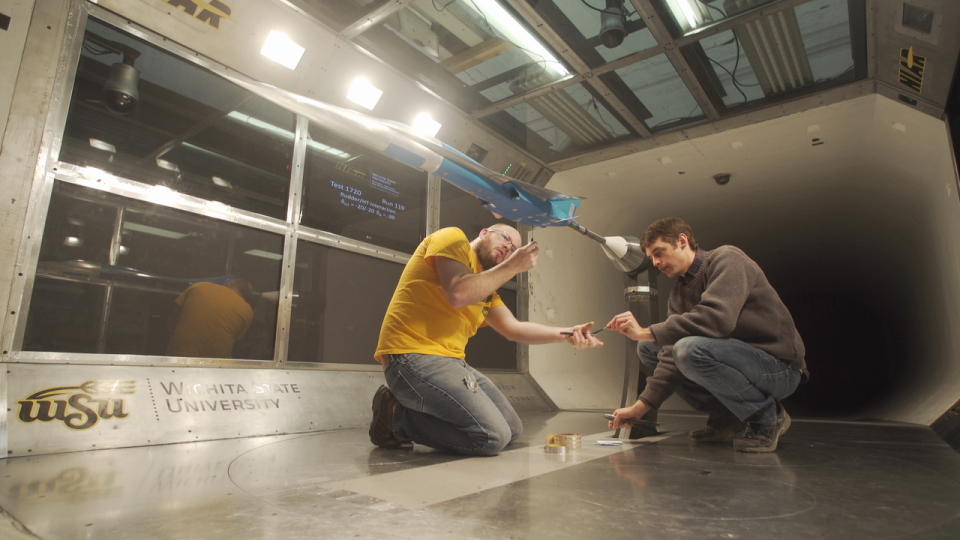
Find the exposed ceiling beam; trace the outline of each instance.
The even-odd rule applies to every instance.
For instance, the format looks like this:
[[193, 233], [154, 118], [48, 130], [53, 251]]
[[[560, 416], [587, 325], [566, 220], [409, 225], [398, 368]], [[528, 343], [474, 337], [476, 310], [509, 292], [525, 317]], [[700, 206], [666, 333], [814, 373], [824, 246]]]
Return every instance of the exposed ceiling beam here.
[[693, 69], [684, 57], [668, 28], [655, 9], [650, 0], [629, 0], [644, 22], [657, 42], [661, 44], [667, 57], [673, 65], [682, 81], [691, 93], [709, 121], [717, 121], [720, 117], [719, 110], [712, 99], [696, 76]]
[[462, 52], [449, 57], [440, 62], [440, 66], [453, 73], [459, 73], [477, 66], [488, 60], [515, 48], [513, 43], [497, 37], [493, 37], [484, 41], [477, 45], [471, 47]]
[[644, 137], [650, 136], [651, 132], [647, 127], [615, 94], [606, 83], [593, 75], [589, 67], [567, 44], [529, 3], [524, 0], [507, 0], [508, 4], [522, 17], [526, 20], [547, 43], [558, 54], [599, 93], [624, 121], [628, 123], [637, 133]]
[[380, 23], [385, 19], [409, 4], [413, 0], [392, 0], [381, 5], [354, 22], [350, 24], [340, 32], [340, 35], [347, 39], [352, 39], [361, 34], [371, 27]]

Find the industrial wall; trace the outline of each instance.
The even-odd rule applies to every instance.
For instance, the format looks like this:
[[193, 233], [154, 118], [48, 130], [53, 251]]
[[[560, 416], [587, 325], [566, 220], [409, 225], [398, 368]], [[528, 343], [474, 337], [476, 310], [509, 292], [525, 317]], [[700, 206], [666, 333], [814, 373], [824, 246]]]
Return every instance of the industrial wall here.
[[[793, 313], [806, 343], [813, 377], [788, 403], [793, 409], [814, 416], [882, 419], [930, 424], [956, 402], [960, 392], [960, 344], [955, 329], [958, 323], [960, 213], [956, 171], [944, 123], [884, 97], [872, 95], [820, 108], [815, 103], [805, 112], [557, 174], [548, 187], [587, 196], [583, 222], [604, 234], [637, 234], [658, 217], [676, 215], [688, 219], [706, 249], [729, 243], [743, 247], [763, 267]], [[576, 290], [588, 283], [600, 288], [614, 277], [593, 266], [590, 245], [556, 260], [552, 276], [536, 273], [532, 289]], [[596, 299], [605, 303], [608, 314], [623, 309], [623, 300], [612, 287]], [[729, 185], [717, 186], [710, 177], [720, 171], [734, 174]], [[596, 374], [595, 368], [584, 365], [570, 377], [577, 380]], [[532, 369], [539, 378], [546, 360], [532, 355]], [[543, 386], [551, 395], [561, 391], [559, 380]], [[562, 310], [581, 310], [579, 302], [569, 301]]]

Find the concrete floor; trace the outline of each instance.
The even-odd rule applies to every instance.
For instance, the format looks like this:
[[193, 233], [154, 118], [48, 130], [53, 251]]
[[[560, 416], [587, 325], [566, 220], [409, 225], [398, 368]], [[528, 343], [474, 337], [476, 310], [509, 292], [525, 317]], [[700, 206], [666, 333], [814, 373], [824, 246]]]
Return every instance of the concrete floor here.
[[[115, 539], [483, 538], [603, 538], [721, 538], [843, 538], [960, 538], [960, 456], [927, 428], [905, 425], [796, 420], [777, 454], [753, 455], [735, 453], [730, 446], [693, 446], [685, 433], [703, 423], [701, 417], [661, 414], [662, 436], [618, 447], [597, 446], [594, 440], [610, 436], [599, 413], [563, 412], [526, 416], [523, 440], [495, 458], [464, 458], [441, 454], [421, 446], [411, 450], [381, 450], [370, 445], [364, 429], [0, 459], [0, 534], [0, 538]], [[546, 455], [541, 448], [546, 434], [561, 432], [584, 433], [583, 448], [566, 456]]]

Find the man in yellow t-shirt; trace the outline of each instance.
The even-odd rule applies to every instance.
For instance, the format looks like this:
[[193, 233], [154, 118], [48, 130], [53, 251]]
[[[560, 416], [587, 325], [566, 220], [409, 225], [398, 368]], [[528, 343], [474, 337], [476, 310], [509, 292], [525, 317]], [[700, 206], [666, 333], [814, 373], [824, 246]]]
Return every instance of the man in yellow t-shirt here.
[[177, 297], [176, 302], [180, 309], [180, 315], [170, 341], [168, 349], [169, 355], [210, 358], [228, 358], [233, 356], [234, 343], [245, 334], [253, 319], [253, 309], [245, 298], [254, 293], [250, 282], [242, 277], [230, 281], [225, 285], [208, 282], [196, 282]]
[[522, 432], [521, 421], [506, 397], [489, 379], [464, 361], [466, 343], [485, 323], [509, 340], [530, 344], [548, 343], [565, 341], [577, 348], [598, 347], [604, 344], [589, 332], [592, 322], [569, 327], [557, 327], [518, 321], [496, 293], [497, 289], [516, 275], [535, 267], [539, 247], [533, 242], [522, 246], [519, 231], [505, 224], [495, 224], [484, 229], [471, 242], [462, 230], [452, 227], [439, 230], [423, 240], [405, 267], [383, 320], [375, 357], [383, 365], [387, 385], [379, 388], [373, 397], [373, 420], [370, 427], [370, 440], [379, 447], [398, 448], [416, 442], [439, 449], [467, 455], [496, 455]]

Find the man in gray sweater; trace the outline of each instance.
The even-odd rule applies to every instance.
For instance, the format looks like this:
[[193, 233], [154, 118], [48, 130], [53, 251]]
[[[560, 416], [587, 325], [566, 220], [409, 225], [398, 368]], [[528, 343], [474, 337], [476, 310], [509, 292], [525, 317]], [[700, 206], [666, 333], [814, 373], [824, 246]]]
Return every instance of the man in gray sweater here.
[[638, 342], [638, 353], [644, 366], [653, 371], [635, 405], [616, 410], [609, 427], [614, 428], [642, 417], [659, 406], [675, 391], [696, 409], [709, 415], [706, 427], [689, 434], [696, 442], [734, 442], [735, 449], [745, 452], [774, 452], [791, 419], [779, 401], [793, 393], [806, 370], [804, 345], [790, 313], [757, 264], [738, 248], [727, 245], [708, 251], [699, 249], [691, 227], [680, 218], [665, 218], [652, 223], [644, 233], [642, 244], [656, 268], [669, 277], [679, 278], [669, 296], [667, 319], [644, 329], [629, 311], [615, 316], [606, 326]]

